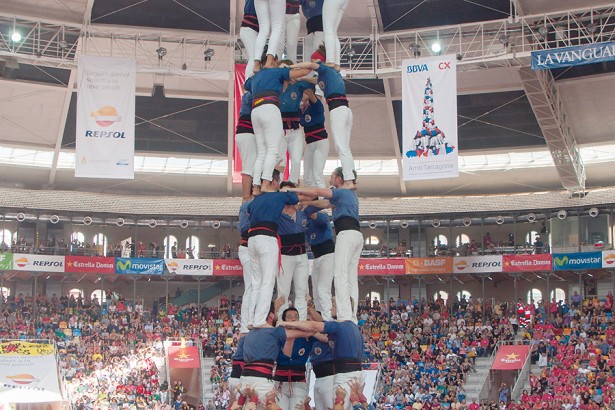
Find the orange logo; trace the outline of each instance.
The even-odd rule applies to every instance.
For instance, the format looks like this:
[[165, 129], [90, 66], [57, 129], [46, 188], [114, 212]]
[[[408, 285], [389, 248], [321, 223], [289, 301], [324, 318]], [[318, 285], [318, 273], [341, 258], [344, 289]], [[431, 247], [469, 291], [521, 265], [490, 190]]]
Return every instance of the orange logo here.
[[458, 270], [463, 270], [468, 267], [468, 263], [465, 261], [460, 261], [456, 263], [455, 266]]
[[177, 262], [171, 262], [167, 264], [168, 269], [173, 272], [175, 272], [178, 268], [179, 266]]
[[174, 357], [174, 361], [175, 360], [183, 363], [193, 361], [194, 359], [189, 355], [182, 349], [182, 350], [178, 355]]
[[606, 256], [605, 255], [604, 261], [608, 264], [610, 265], [615, 263], [615, 254], [611, 253]]
[[97, 111], [91, 112], [90, 116], [95, 118], [96, 124], [102, 127], [108, 127], [112, 125], [116, 122], [122, 121], [120, 115], [119, 117], [115, 107], [111, 106], [103, 106]]
[[16, 374], [18, 375], [9, 376], [5, 376], [12, 381], [17, 384], [24, 385], [29, 384], [36, 381], [35, 377], [29, 374]]
[[19, 258], [20, 259], [15, 260], [16, 265], [22, 268], [28, 265], [29, 262], [27, 258], [23, 257]]

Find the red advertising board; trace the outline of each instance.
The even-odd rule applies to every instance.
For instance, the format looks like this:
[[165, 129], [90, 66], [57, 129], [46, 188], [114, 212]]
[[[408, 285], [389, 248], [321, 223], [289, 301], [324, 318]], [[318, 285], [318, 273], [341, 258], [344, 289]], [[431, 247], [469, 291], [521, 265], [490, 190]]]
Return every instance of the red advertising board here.
[[502, 268], [503, 272], [511, 272], [546, 271], [552, 270], [552, 258], [550, 254], [541, 254], [537, 255], [503, 255], [503, 264]]
[[386, 275], [406, 275], [406, 266], [404, 258], [361, 258], [359, 262], [358, 272], [359, 276]]
[[115, 269], [114, 264], [116, 260], [112, 257], [98, 257], [76, 256], [65, 256], [65, 272], [86, 273], [92, 273], [111, 274], [115, 273]]
[[168, 352], [169, 368], [200, 368], [200, 360], [198, 348], [197, 346], [185, 346], [187, 347], [169, 346]]
[[529, 345], [502, 345], [498, 350], [491, 369], [494, 370], [518, 370], [522, 369], [528, 354], [529, 354]]
[[242, 266], [239, 260], [235, 259], [214, 259], [214, 265], [213, 276], [243, 276], [243, 271]]

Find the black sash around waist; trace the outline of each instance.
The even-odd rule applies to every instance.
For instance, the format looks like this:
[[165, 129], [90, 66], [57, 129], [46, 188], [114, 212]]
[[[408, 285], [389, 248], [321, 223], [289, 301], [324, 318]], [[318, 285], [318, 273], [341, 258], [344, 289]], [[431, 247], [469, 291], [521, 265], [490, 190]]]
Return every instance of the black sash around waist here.
[[309, 127], [304, 127], [304, 132], [306, 144], [308, 144], [326, 139], [329, 137], [324, 124], [319, 124]]
[[283, 128], [285, 130], [294, 130], [299, 129], [300, 125], [300, 112], [282, 112], [281, 115], [282, 116]]
[[326, 98], [329, 110], [330, 111], [341, 106], [345, 106], [348, 107], [348, 100], [345, 94], [331, 94], [330, 96]]
[[325, 361], [312, 364], [312, 368], [314, 372], [316, 378], [321, 378], [333, 375], [335, 374], [335, 367], [333, 361]]
[[254, 225], [248, 232], [250, 237], [261, 235], [277, 237], [278, 225], [273, 222], [269, 222], [263, 221], [265, 222], [259, 222]]
[[273, 361], [263, 360], [264, 361], [259, 361], [245, 364], [242, 370], [242, 376], [260, 377], [265, 378], [271, 380], [273, 372], [274, 365]]
[[251, 119], [251, 115], [241, 115], [237, 123], [236, 130], [236, 135], [245, 133], [252, 134], [254, 133]]
[[301, 255], [306, 253], [305, 237], [305, 233], [295, 233], [297, 234], [280, 235], [281, 248], [280, 251], [282, 255], [291, 256]]
[[323, 32], [323, 24], [322, 15], [318, 15], [311, 18], [307, 20], [306, 24], [307, 34], [310, 34], [316, 32]]
[[362, 371], [362, 366], [361, 362], [357, 359], [352, 358], [344, 359], [340, 358], [334, 360], [334, 370], [336, 374], [341, 373], [346, 373], [358, 371]]
[[328, 254], [334, 253], [335, 248], [335, 244], [333, 240], [332, 241], [331, 239], [326, 241], [319, 244], [311, 245], [311, 249], [315, 259], [322, 256]]
[[281, 382], [305, 382], [306, 378], [305, 374], [306, 372], [305, 365], [277, 365], [275, 371], [274, 375], [273, 380]]
[[274, 91], [265, 91], [267, 92], [260, 93], [253, 98], [252, 107], [253, 109], [263, 105], [270, 104], [276, 105], [278, 108], [280, 105], [279, 94]]
[[241, 27], [245, 27], [250, 28], [256, 31], [257, 32], [259, 32], [259, 24], [257, 16], [253, 15], [244, 14], [241, 25]]
[[348, 216], [338, 217], [334, 222], [334, 226], [337, 235], [338, 234], [343, 231], [349, 230], [353, 230], [360, 231], [360, 225], [358, 220], [352, 217]]
[[239, 360], [233, 360], [232, 363], [232, 369], [231, 373], [230, 378], [240, 378], [242, 374], [242, 370], [245, 364], [243, 361]]
[[242, 231], [241, 233], [240, 246], [244, 246], [247, 247], [248, 245], [248, 241], [250, 234], [249, 236], [249, 231]]

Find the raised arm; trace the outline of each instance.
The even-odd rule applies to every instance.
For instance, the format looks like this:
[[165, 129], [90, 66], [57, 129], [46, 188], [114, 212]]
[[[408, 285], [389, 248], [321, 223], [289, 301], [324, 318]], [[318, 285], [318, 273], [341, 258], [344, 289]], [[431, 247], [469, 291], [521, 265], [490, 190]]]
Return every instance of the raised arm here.
[[305, 68], [292, 66], [290, 70], [290, 79], [293, 80], [299, 79], [309, 74], [312, 70], [311, 68]]
[[331, 198], [333, 195], [332, 190], [327, 188], [305, 187], [301, 187], [299, 188], [289, 188], [288, 191], [293, 192], [304, 195], [313, 197], [320, 196], [326, 198]]
[[297, 330], [310, 333], [310, 335], [320, 332], [322, 333], [324, 330], [324, 322], [308, 321], [303, 321], [285, 322], [281, 321], [278, 325], [287, 328], [287, 336], [290, 329], [291, 330]]
[[311, 62], [301, 62], [303, 63], [298, 63], [291, 66], [291, 68], [295, 68], [308, 69], [311, 71], [313, 70], [317, 70], [319, 68], [319, 64]]

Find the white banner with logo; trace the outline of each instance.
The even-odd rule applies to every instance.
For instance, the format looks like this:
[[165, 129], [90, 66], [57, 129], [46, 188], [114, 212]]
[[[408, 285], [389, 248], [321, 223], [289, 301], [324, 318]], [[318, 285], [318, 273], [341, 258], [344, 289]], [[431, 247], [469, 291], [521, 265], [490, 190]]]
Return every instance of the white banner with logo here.
[[13, 270], [41, 272], [64, 272], [65, 260], [65, 256], [45, 255], [21, 254], [13, 254]]
[[605, 268], [610, 268], [615, 269], [615, 250], [608, 250], [602, 252], [602, 267]]
[[78, 60], [78, 84], [76, 134], [76, 153], [75, 176], [92, 178], [134, 179], [135, 115], [136, 60], [128, 58], [117, 58], [81, 55]]
[[165, 259], [165, 263], [167, 268], [170, 273], [180, 275], [208, 276], [213, 275], [213, 267], [214, 263], [213, 259]]
[[455, 257], [453, 263], [453, 273], [494, 273], [503, 271], [503, 259], [502, 255], [487, 255], [485, 256], [463, 257]]
[[405, 59], [402, 64], [402, 117], [403, 151], [402, 159], [404, 180], [422, 180], [454, 177], [458, 176], [457, 94], [456, 67], [456, 58], [453, 54], [422, 59]]
[[59, 385], [58, 371], [55, 358], [55, 349], [53, 345], [47, 344], [40, 344], [17, 341], [0, 343], [0, 401], [4, 402], [27, 403], [61, 401], [62, 397]]

